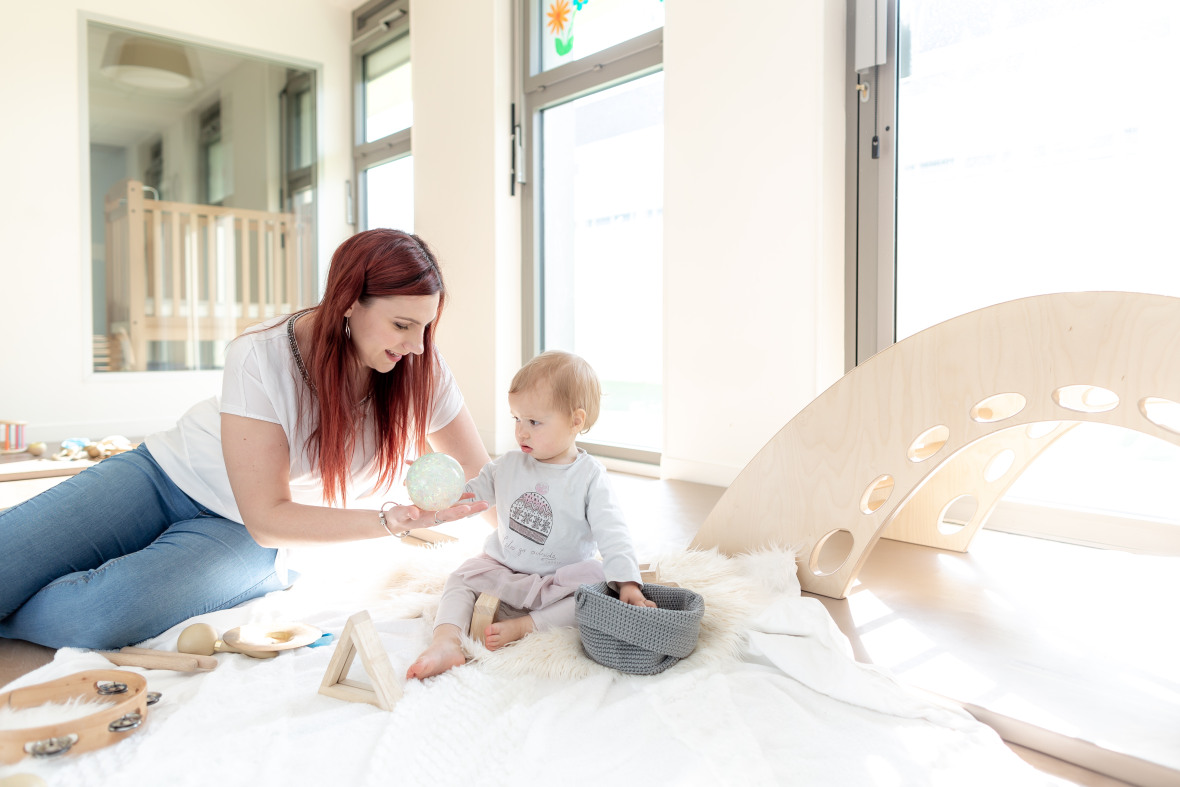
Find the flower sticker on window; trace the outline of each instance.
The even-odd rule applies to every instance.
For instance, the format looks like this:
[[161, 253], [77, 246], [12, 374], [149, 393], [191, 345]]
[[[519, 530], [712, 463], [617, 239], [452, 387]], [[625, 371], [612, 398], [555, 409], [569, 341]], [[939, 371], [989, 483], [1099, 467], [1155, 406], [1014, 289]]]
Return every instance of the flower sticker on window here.
[[556, 0], [550, 6], [547, 13], [548, 19], [548, 24], [550, 31], [553, 35], [558, 36], [564, 31], [567, 21], [569, 21], [570, 13], [569, 3], [565, 0]]
[[[554, 38], [554, 47], [559, 58], [569, 55], [573, 49], [573, 35], [574, 23], [579, 13], [585, 11], [591, 0], [548, 0], [545, 23], [549, 32]], [[601, 28], [621, 28], [625, 30], [633, 28], [638, 19], [640, 25], [654, 14], [636, 6], [640, 0], [628, 0], [627, 4], [621, 3], [602, 5], [596, 5], [597, 13], [588, 23], [599, 31], [597, 35], [591, 34], [592, 38], [602, 39]], [[630, 36], [624, 36], [607, 44], [616, 43]], [[661, 25], [663, 12], [661, 7], [659, 15]]]
[[[549, 31], [555, 36], [554, 43], [558, 56], [566, 56], [573, 48], [573, 17], [576, 11], [571, 11], [568, 0], [554, 0], [547, 11]], [[583, 0], [579, 3], [575, 0], [579, 9], [587, 0]]]

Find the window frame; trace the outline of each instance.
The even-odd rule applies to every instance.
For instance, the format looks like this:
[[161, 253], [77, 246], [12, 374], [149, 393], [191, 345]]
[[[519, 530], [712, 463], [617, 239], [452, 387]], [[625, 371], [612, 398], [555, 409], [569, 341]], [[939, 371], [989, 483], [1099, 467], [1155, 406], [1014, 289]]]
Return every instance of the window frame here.
[[[848, 0], [848, 70], [856, 85], [867, 85], [867, 100], [862, 100], [860, 88], [850, 90], [847, 116], [849, 177], [847, 247], [849, 276], [846, 280], [847, 294], [846, 303], [851, 307], [847, 314], [846, 369], [850, 369], [896, 342], [895, 256], [896, 252], [896, 148], [897, 0], [879, 0], [887, 9], [885, 25], [886, 56], [883, 64], [857, 71], [857, 40], [865, 36], [879, 34], [872, 26], [857, 26], [856, 14], [869, 6], [863, 0]], [[879, 158], [873, 160], [871, 153], [873, 135], [879, 139]]]
[[368, 198], [363, 176], [368, 170], [389, 162], [412, 155], [412, 126], [370, 142], [365, 142], [365, 99], [364, 60], [365, 56], [398, 39], [410, 35], [410, 15], [409, 0], [372, 0], [353, 11], [351, 48], [353, 97], [352, 105], [353, 163], [353, 180], [346, 185], [348, 204], [346, 221], [356, 230], [364, 229]]
[[300, 127], [297, 97], [305, 92], [310, 95], [313, 122], [317, 112], [316, 83], [314, 70], [303, 73], [291, 71], [287, 82], [281, 92], [282, 112], [285, 127], [281, 136], [281, 148], [283, 179], [281, 186], [282, 205], [289, 210], [294, 195], [309, 188], [315, 188], [317, 183], [317, 158], [315, 153], [318, 149], [317, 125], [314, 121], [310, 126], [311, 134], [310, 145], [313, 153], [310, 164], [303, 167], [292, 166], [292, 135]]
[[[540, 179], [542, 154], [541, 143], [541, 114], [545, 110], [663, 70], [663, 26], [628, 40], [546, 71], [539, 71], [544, 36], [539, 35], [542, 0], [517, 0], [514, 4], [516, 102], [513, 107], [513, 159], [514, 185], [520, 185], [521, 210], [522, 307], [521, 312], [522, 359], [528, 360], [540, 354], [543, 340], [541, 313], [543, 298], [542, 233]], [[581, 443], [596, 455], [649, 465], [660, 465], [661, 452], [588, 442]]]

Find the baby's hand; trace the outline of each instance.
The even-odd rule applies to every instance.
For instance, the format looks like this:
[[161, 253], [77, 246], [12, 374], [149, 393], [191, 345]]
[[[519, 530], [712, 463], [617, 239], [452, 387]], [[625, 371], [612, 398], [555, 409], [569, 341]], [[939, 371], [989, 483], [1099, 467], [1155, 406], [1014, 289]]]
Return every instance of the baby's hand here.
[[619, 599], [628, 605], [649, 607], [653, 608], [657, 606], [655, 602], [648, 599], [642, 594], [639, 584], [634, 582], [619, 582]]

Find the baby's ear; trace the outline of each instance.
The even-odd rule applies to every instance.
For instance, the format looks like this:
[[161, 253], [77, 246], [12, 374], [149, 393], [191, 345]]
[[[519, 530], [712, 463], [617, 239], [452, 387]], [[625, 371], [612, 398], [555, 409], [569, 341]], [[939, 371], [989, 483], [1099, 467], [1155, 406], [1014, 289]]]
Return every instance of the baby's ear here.
[[579, 433], [586, 431], [585, 429], [586, 413], [584, 409], [578, 408], [572, 413], [572, 424]]

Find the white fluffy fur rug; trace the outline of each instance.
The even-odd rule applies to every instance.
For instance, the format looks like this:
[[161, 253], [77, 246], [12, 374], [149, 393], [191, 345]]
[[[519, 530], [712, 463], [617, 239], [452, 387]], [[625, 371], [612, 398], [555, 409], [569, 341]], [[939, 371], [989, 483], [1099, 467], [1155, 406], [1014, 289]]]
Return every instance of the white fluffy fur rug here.
[[[695, 651], [671, 669], [712, 665], [737, 657], [752, 615], [762, 609], [773, 594], [799, 595], [795, 552], [780, 549], [729, 558], [714, 551], [684, 551], [665, 555], [657, 560], [661, 580], [695, 591], [705, 599], [705, 610]], [[468, 655], [489, 671], [508, 676], [526, 675], [559, 678], [583, 678], [598, 673], [616, 672], [593, 661], [585, 654], [576, 630], [567, 628], [532, 634], [506, 648], [492, 653], [473, 640], [467, 640]], [[397, 556], [399, 561], [386, 574], [384, 598], [373, 611], [402, 617], [423, 616], [432, 621], [448, 573], [471, 554], [471, 550], [453, 543]]]
[[63, 723], [82, 718], [101, 711], [115, 704], [113, 700], [99, 700], [75, 698], [59, 702], [52, 702], [28, 708], [16, 709], [6, 706], [0, 706], [0, 732], [40, 727]]

